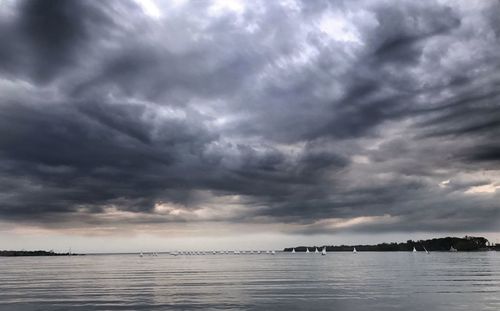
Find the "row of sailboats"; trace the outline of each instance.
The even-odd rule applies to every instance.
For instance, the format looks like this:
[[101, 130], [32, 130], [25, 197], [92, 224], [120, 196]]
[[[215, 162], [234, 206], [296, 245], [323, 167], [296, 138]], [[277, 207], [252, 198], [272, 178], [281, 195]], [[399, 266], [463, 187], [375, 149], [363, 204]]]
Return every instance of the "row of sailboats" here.
[[[325, 255], [327, 254], [326, 247], [323, 247], [321, 253], [321, 255]], [[319, 253], [318, 247], [317, 249], [316, 247], [314, 253]], [[306, 252], [304, 253], [310, 253], [309, 248], [306, 248]], [[291, 252], [292, 253], [296, 253], [295, 248], [293, 248]], [[354, 247], [353, 253], [357, 253], [356, 249]]]
[[170, 252], [170, 255], [176, 256], [181, 255], [211, 255], [209, 254], [215, 255], [219, 254], [221, 255], [232, 254], [236, 255], [245, 254], [268, 254], [275, 255], [277, 251], [273, 250], [261, 251], [260, 250], [256, 251], [242, 251], [238, 250], [232, 251], [217, 251], [213, 250], [215, 251], [176, 251]]
[[[157, 257], [158, 255], [158, 253], [156, 252], [152, 252], [147, 254], [150, 256]], [[144, 257], [144, 253], [142, 252], [140, 252], [139, 257]]]
[[[324, 255], [326, 255], [327, 251], [326, 252], [326, 247], [323, 247], [321, 254]], [[353, 254], [357, 254], [358, 252], [355, 246], [352, 251]], [[426, 254], [429, 254], [429, 251], [423, 246], [422, 246]], [[417, 252], [416, 248], [414, 246], [412, 252], [415, 253]], [[310, 253], [309, 248], [306, 248], [306, 252], [304, 253]], [[291, 253], [296, 253], [295, 248], [293, 248]], [[318, 249], [316, 247], [315, 249], [315, 253], [319, 253]]]
[[[326, 253], [326, 247], [323, 247], [322, 251], [321, 252], [322, 255], [326, 255], [327, 251]], [[315, 253], [319, 253], [318, 248], [315, 248], [314, 254]], [[291, 252], [292, 253], [296, 253], [295, 248], [293, 248]], [[309, 248], [306, 248], [306, 253], [310, 253]]]
[[[217, 254], [236, 254], [234, 255], [246, 254], [246, 251], [241, 251], [235, 250], [237, 251], [214, 251], [210, 252], [200, 251], [178, 251], [170, 252], [170, 254], [174, 256], [181, 255], [196, 255]], [[263, 253], [263, 251], [249, 251], [248, 254], [259, 254]], [[327, 255], [326, 247], [322, 247], [321, 255]], [[275, 255], [275, 250], [270, 251], [268, 250], [264, 252], [267, 254]], [[423, 245], [422, 247], [426, 254], [429, 254], [429, 251]], [[358, 252], [355, 246], [352, 251], [353, 254], [357, 254]], [[158, 253], [154, 252], [149, 255], [158, 256]], [[320, 253], [316, 246], [314, 253]], [[414, 246], [412, 252], [414, 253], [418, 252]], [[456, 251], [452, 246], [450, 250], [451, 252]], [[295, 247], [290, 253], [296, 253]], [[306, 253], [310, 253], [309, 248], [306, 248]], [[142, 258], [144, 255], [141, 251], [139, 255]]]

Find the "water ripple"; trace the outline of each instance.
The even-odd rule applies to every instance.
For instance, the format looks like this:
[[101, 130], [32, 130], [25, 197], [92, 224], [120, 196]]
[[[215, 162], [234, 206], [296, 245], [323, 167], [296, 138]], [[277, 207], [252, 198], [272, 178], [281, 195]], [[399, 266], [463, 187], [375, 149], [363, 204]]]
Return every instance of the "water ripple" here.
[[65, 257], [44, 257], [0, 258], [0, 310], [161, 310], [168, 309], [281, 310], [319, 309], [366, 310], [500, 310], [500, 256], [496, 253], [486, 252], [482, 253], [433, 253], [429, 255], [402, 253], [332, 253], [325, 256], [314, 254], [238, 255], [172, 256], [161, 254], [157, 257], [146, 257], [140, 258], [136, 255], [96, 255]]

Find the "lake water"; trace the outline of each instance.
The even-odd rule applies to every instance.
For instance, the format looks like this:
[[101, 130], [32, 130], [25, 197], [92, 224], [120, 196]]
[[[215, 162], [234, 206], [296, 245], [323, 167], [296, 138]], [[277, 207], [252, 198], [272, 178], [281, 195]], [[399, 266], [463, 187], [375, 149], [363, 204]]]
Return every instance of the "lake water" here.
[[330, 253], [324, 257], [318, 254], [290, 253], [265, 254], [174, 256], [160, 253], [158, 257], [130, 255], [95, 255], [64, 257], [0, 257], [0, 310], [189, 310], [195, 309], [260, 310], [500, 310], [500, 253], [494, 252], [459, 253], [381, 253], [363, 252], [358, 254], [344, 253]]

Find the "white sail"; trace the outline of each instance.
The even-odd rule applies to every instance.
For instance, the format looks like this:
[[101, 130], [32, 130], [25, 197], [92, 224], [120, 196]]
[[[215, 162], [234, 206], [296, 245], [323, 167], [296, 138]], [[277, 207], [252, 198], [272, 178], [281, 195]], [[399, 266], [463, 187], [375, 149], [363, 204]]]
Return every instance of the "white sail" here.
[[310, 252], [308, 248], [306, 248], [306, 253], [310, 253]]
[[326, 248], [325, 246], [322, 250], [322, 253], [320, 254], [325, 255], [327, 254]]
[[426, 254], [429, 254], [428, 250], [423, 246], [423, 248]]
[[315, 248], [315, 253], [319, 253], [319, 252], [317, 248]]
[[417, 252], [416, 248], [414, 247], [412, 252], [414, 253]]
[[273, 249], [271, 252], [272, 255], [275, 255], [275, 251]]
[[354, 246], [353, 253], [355, 253], [356, 255], [357, 251], [355, 247]]
[[292, 253], [295, 253], [296, 252], [294, 247], [292, 250]]
[[144, 256], [142, 252], [140, 252], [139, 257], [143, 257]]

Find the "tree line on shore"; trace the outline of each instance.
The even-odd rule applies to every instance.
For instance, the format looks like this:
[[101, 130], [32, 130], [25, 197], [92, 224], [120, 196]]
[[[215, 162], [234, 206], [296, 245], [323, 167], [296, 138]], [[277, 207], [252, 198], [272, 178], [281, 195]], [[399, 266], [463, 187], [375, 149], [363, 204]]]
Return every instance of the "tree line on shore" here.
[[34, 251], [30, 251], [22, 250], [18, 251], [14, 250], [0, 250], [0, 256], [14, 257], [19, 256], [66, 256], [77, 255], [69, 252], [67, 253], [57, 253], [51, 250], [51, 251], [38, 250]]
[[307, 248], [311, 252], [315, 251], [315, 249], [321, 250], [325, 247], [327, 252], [333, 252], [352, 251], [355, 247], [357, 251], [377, 251], [379, 252], [412, 251], [414, 247], [418, 251], [422, 251], [426, 250], [431, 251], [449, 251], [453, 248], [459, 251], [473, 251], [500, 250], [500, 244], [494, 245], [489, 243], [487, 239], [483, 237], [478, 237], [466, 236], [463, 238], [454, 237], [436, 238], [416, 241], [410, 240], [406, 242], [396, 243], [382, 243], [374, 245], [343, 245], [335, 246], [331, 245], [315, 246], [302, 246], [286, 248], [283, 250], [286, 252], [291, 252], [294, 248], [296, 252], [306, 252]]

